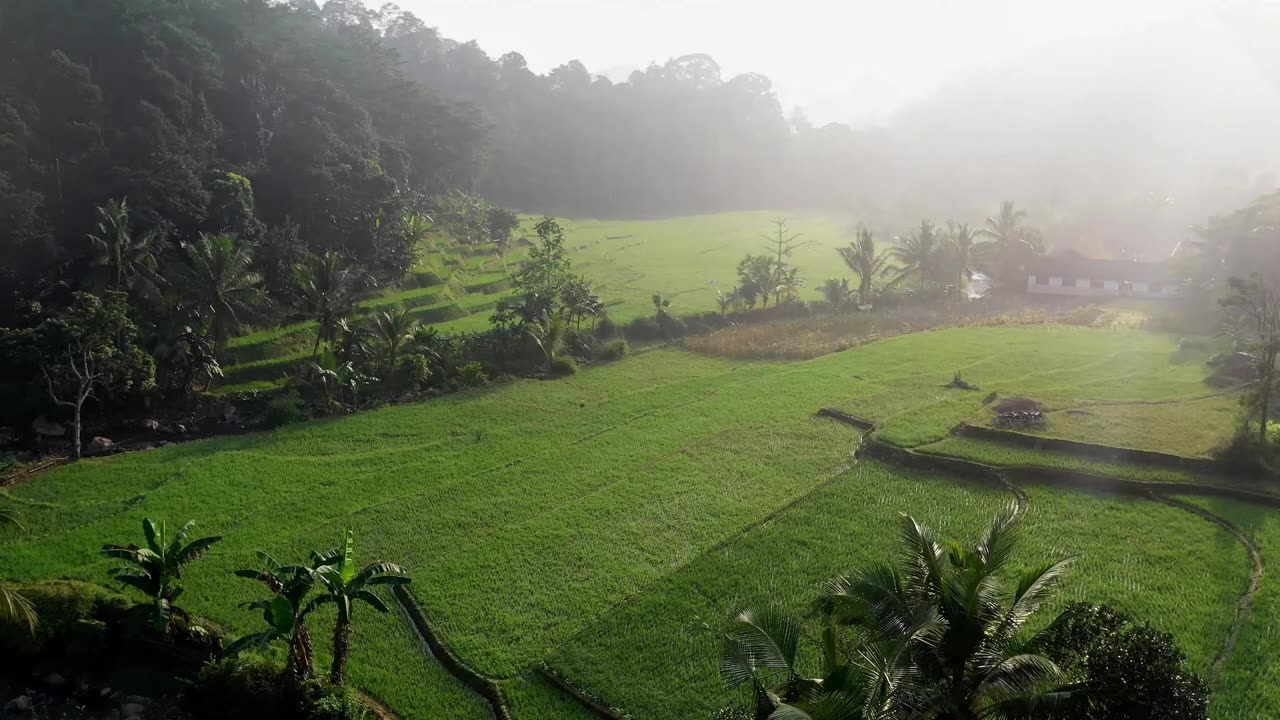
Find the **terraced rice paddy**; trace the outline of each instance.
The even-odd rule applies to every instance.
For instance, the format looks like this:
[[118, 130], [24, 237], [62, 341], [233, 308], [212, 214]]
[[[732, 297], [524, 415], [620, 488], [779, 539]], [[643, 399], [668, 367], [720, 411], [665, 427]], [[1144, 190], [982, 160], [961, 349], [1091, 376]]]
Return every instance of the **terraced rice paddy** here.
[[[799, 609], [823, 579], [891, 553], [897, 511], [910, 511], [952, 535], [972, 532], [1010, 497], [1003, 491], [863, 460], [850, 465], [857, 434], [851, 427], [813, 415], [818, 408], [836, 406], [883, 423], [882, 438], [919, 447], [942, 441], [953, 424], [978, 412], [985, 392], [1078, 399], [1171, 400], [1205, 394], [1200, 365], [1175, 363], [1170, 339], [1137, 331], [1009, 325], [907, 335], [801, 363], [740, 362], [660, 348], [559, 381], [522, 381], [384, 410], [67, 466], [4, 492], [28, 529], [0, 535], [0, 566], [9, 579], [64, 577], [105, 582], [108, 565], [94, 551], [103, 542], [135, 539], [143, 515], [180, 521], [190, 518], [227, 539], [188, 575], [184, 606], [239, 633], [255, 629], [256, 616], [236, 606], [258, 595], [258, 586], [229, 576], [261, 547], [284, 559], [333, 543], [345, 526], [355, 529], [358, 556], [405, 563], [415, 580], [410, 589], [446, 644], [475, 670], [500, 680], [520, 720], [586, 717], [576, 703], [533, 672], [545, 660], [569, 680], [640, 718], [696, 717], [733, 699], [719, 688], [714, 659], [719, 631], [732, 609], [769, 598]], [[1114, 602], [1173, 632], [1199, 669], [1206, 669], [1219, 651], [1249, 570], [1242, 547], [1233, 535], [1185, 510], [1148, 501], [1032, 487], [1024, 560], [1079, 555], [1067, 596]], [[400, 617], [357, 616], [353, 679], [408, 718], [484, 718], [485, 704], [426, 656]], [[1222, 708], [1249, 707], [1248, 686], [1224, 676]], [[942, 389], [957, 368], [982, 392]]]

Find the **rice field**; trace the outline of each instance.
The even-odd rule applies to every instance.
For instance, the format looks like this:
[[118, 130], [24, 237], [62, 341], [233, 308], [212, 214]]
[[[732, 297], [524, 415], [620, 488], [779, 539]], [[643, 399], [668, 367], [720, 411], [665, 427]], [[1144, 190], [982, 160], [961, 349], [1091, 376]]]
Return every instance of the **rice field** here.
[[[690, 717], [728, 702], [715, 675], [716, 634], [733, 607], [768, 596], [799, 608], [822, 579], [891, 552], [897, 511], [913, 512], [953, 534], [977, 529], [1008, 497], [999, 491], [850, 459], [858, 434], [846, 425], [813, 416], [820, 407], [837, 407], [880, 422], [886, 440], [933, 449], [955, 423], [978, 412], [987, 390], [1056, 398], [1174, 400], [1205, 394], [1202, 366], [1172, 362], [1172, 340], [1140, 331], [1047, 326], [967, 327], [901, 336], [805, 362], [742, 361], [669, 349], [651, 349], [560, 381], [520, 381], [248, 436], [212, 440], [76, 463], [0, 493], [27, 528], [0, 534], [0, 575], [16, 581], [57, 576], [107, 583], [107, 563], [95, 554], [102, 542], [135, 540], [143, 516], [179, 522], [191, 518], [227, 539], [187, 575], [184, 606], [239, 633], [254, 630], [257, 617], [237, 605], [257, 597], [257, 585], [229, 576], [261, 547], [286, 560], [333, 543], [344, 527], [354, 528], [359, 559], [379, 558], [409, 566], [413, 593], [445, 643], [468, 664], [502, 683], [520, 720], [585, 717], [574, 701], [533, 672], [545, 660], [576, 684], [643, 718]], [[1081, 555], [1073, 585], [1082, 596], [1115, 602], [1174, 632], [1200, 668], [1211, 662], [1248, 569], [1235, 537], [1183, 510], [1147, 502], [1032, 488], [1026, 561], [1049, 555]], [[365, 613], [357, 617], [354, 680], [407, 718], [484, 718], [486, 706], [430, 659], [399, 617]], [[958, 368], [981, 392], [943, 389]]]

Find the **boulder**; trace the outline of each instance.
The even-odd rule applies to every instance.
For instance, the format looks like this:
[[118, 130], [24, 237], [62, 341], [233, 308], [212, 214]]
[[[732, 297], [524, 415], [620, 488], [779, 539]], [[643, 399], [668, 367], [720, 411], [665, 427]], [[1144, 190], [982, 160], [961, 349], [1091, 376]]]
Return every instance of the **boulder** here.
[[233, 422], [237, 417], [237, 408], [232, 404], [226, 404], [222, 411], [222, 418], [224, 422]]
[[63, 437], [66, 433], [66, 429], [62, 424], [48, 420], [45, 416], [39, 416], [32, 422], [32, 430], [36, 435], [44, 437]]
[[98, 455], [107, 453], [114, 445], [113, 441], [108, 438], [100, 436], [94, 436], [85, 447], [85, 453], [92, 455]]
[[33, 706], [31, 698], [26, 695], [21, 695], [10, 700], [5, 704], [4, 708], [6, 712], [15, 713], [22, 713], [31, 712]]
[[148, 419], [143, 421], [142, 426], [145, 430], [152, 432], [159, 432], [161, 428], [160, 422], [154, 419]]

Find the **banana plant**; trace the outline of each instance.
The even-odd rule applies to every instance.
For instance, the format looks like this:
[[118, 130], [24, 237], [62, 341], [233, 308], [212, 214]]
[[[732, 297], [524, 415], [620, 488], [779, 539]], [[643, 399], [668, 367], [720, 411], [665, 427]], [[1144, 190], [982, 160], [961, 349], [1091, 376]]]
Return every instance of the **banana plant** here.
[[382, 599], [372, 591], [378, 585], [404, 585], [411, 582], [404, 567], [386, 562], [374, 562], [357, 571], [353, 551], [353, 530], [347, 529], [341, 546], [326, 552], [312, 552], [314, 576], [323, 584], [325, 593], [312, 600], [303, 611], [308, 614], [323, 604], [332, 603], [337, 606], [337, 617], [334, 630], [333, 653], [330, 680], [335, 685], [344, 685], [346, 666], [351, 649], [352, 635], [351, 621], [353, 608], [358, 600], [386, 614], [390, 610]]
[[221, 540], [221, 536], [202, 537], [187, 544], [187, 536], [195, 526], [194, 520], [188, 522], [170, 538], [166, 523], [162, 522], [158, 525], [149, 518], [144, 518], [143, 527], [147, 547], [105, 544], [100, 551], [105, 557], [126, 561], [130, 566], [113, 568], [110, 572], [117, 580], [146, 594], [154, 602], [154, 618], [157, 628], [167, 632], [171, 630], [173, 603], [184, 591], [178, 583], [186, 566], [198, 559], [214, 544]]
[[312, 645], [305, 617], [304, 601], [314, 586], [316, 578], [313, 569], [303, 566], [285, 566], [263, 550], [257, 553], [264, 568], [236, 570], [235, 575], [263, 583], [274, 594], [271, 599], [246, 603], [246, 607], [262, 611], [268, 629], [238, 639], [225, 650], [228, 655], [234, 655], [251, 648], [266, 646], [278, 640], [286, 641], [289, 647], [284, 677], [297, 690], [313, 675]]

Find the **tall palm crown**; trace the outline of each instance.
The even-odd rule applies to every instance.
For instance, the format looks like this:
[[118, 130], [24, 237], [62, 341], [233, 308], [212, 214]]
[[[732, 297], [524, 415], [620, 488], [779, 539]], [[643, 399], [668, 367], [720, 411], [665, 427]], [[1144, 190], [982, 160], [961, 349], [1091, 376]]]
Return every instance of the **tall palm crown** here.
[[991, 717], [1020, 717], [1037, 710], [1046, 710], [1069, 695], [1061, 671], [1047, 658], [1034, 651], [1038, 638], [1022, 633], [1031, 618], [1053, 594], [1072, 559], [1043, 563], [1021, 574], [1011, 592], [998, 575], [1008, 565], [1015, 546], [1021, 516], [1013, 504], [1000, 514], [972, 547], [938, 542], [931, 531], [910, 516], [902, 516], [903, 553], [898, 564], [876, 564], [855, 575], [830, 580], [823, 600], [838, 623], [853, 626], [872, 642], [905, 644], [912, 670], [897, 689], [901, 702], [918, 717], [958, 720]]
[[967, 281], [971, 280], [975, 272], [974, 263], [974, 247], [978, 232], [966, 223], [956, 224], [948, 222], [948, 238], [951, 246], [959, 281], [957, 286], [963, 290], [967, 287]]
[[234, 236], [226, 234], [214, 235], [202, 234], [197, 241], [187, 246], [185, 261], [178, 270], [179, 287], [190, 299], [194, 305], [207, 311], [210, 333], [213, 337], [215, 349], [219, 354], [224, 349], [230, 333], [241, 328], [248, 319], [256, 315], [266, 302], [261, 276], [251, 269], [252, 258], [248, 250], [237, 243]]
[[819, 603], [821, 677], [807, 678], [800, 669], [814, 666], [798, 657], [802, 644], [803, 624], [776, 609], [742, 611], [724, 637], [720, 658], [720, 676], [730, 687], [749, 683], [754, 691], [756, 720], [973, 720], [989, 718], [1048, 717], [1077, 691], [1050, 660], [1035, 652], [1041, 636], [1024, 632], [1030, 619], [1054, 591], [1069, 561], [1046, 563], [1023, 573], [1011, 590], [997, 576], [1007, 566], [1015, 544], [1020, 516], [1015, 505], [1000, 513], [974, 546], [938, 543], [930, 530], [905, 514], [901, 522], [902, 554], [897, 563], [877, 563], [858, 573], [829, 581]]
[[318, 606], [328, 603], [336, 604], [337, 614], [334, 635], [333, 661], [330, 680], [335, 684], [344, 684], [346, 663], [351, 649], [351, 622], [353, 606], [358, 600], [386, 614], [390, 610], [372, 588], [383, 585], [403, 585], [411, 582], [406, 570], [401, 566], [384, 562], [375, 562], [357, 570], [353, 554], [353, 533], [349, 528], [340, 547], [324, 553], [313, 553], [314, 571], [326, 592], [309, 603], [304, 612], [308, 614]]
[[1035, 230], [1023, 224], [1027, 214], [1025, 210], [1017, 209], [1011, 201], [1003, 201], [997, 216], [986, 218], [984, 227], [978, 230], [976, 234], [991, 238], [990, 242], [981, 244], [978, 249], [979, 258], [995, 276], [999, 285], [1012, 288], [1020, 283], [1019, 275], [1027, 259], [1042, 250], [1042, 240]]
[[419, 321], [407, 308], [394, 308], [375, 315], [369, 333], [377, 347], [384, 374], [393, 370], [399, 353], [405, 345], [412, 341], [415, 331], [419, 325]]
[[130, 231], [127, 199], [111, 199], [97, 209], [98, 218], [97, 232], [87, 235], [94, 250], [93, 264], [101, 270], [99, 277], [102, 288], [122, 292], [135, 288], [145, 293], [152, 293], [165, 283], [158, 273], [154, 249], [157, 234], [152, 230], [136, 236]]
[[155, 619], [158, 627], [169, 628], [173, 603], [183, 592], [178, 583], [185, 567], [205, 554], [211, 546], [221, 540], [221, 536], [208, 536], [187, 543], [188, 534], [196, 526], [194, 521], [187, 522], [171, 537], [163, 521], [158, 525], [149, 518], [144, 518], [143, 529], [147, 546], [105, 544], [101, 550], [102, 555], [129, 563], [126, 567], [111, 569], [116, 580], [139, 590], [152, 599], [155, 605]]
[[858, 294], [859, 304], [864, 305], [868, 303], [875, 280], [884, 276], [888, 271], [888, 264], [892, 255], [892, 248], [877, 253], [876, 243], [870, 230], [860, 229], [856, 235], [856, 239], [847, 246], [837, 249], [843, 261], [858, 278]]
[[[39, 621], [37, 613], [31, 602], [23, 595], [5, 583], [0, 582], [0, 624], [24, 626], [28, 632], [34, 634]], [[12, 512], [6, 509], [0, 509], [0, 527], [11, 526], [23, 529], [23, 527]]]
[[893, 255], [902, 265], [899, 274], [899, 279], [916, 272], [920, 279], [920, 288], [924, 288], [927, 282], [938, 280], [945, 261], [946, 246], [941, 235], [930, 221], [924, 219], [917, 231], [898, 239], [898, 244], [893, 250]]
[[354, 304], [358, 283], [357, 273], [335, 252], [329, 251], [322, 255], [313, 257], [308, 264], [296, 266], [294, 274], [294, 283], [304, 309], [317, 322], [318, 328], [317, 338], [313, 347], [313, 358], [317, 353], [321, 342], [332, 345], [338, 330], [338, 321], [350, 313]]

